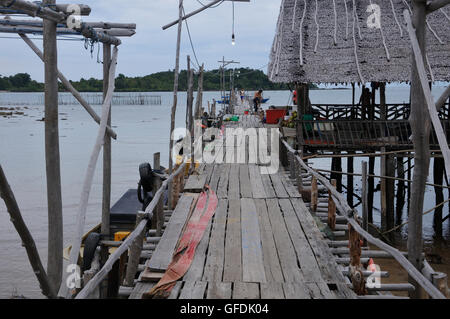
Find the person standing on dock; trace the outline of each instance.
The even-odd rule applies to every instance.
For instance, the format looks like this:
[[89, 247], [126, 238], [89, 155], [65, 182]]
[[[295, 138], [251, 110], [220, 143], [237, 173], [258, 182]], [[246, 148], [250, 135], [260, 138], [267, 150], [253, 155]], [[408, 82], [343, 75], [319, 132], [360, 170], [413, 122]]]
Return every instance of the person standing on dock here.
[[263, 90], [258, 90], [260, 91], [255, 92], [254, 99], [253, 98], [254, 106], [254, 111], [256, 115], [258, 112], [258, 110], [262, 101], [262, 96]]

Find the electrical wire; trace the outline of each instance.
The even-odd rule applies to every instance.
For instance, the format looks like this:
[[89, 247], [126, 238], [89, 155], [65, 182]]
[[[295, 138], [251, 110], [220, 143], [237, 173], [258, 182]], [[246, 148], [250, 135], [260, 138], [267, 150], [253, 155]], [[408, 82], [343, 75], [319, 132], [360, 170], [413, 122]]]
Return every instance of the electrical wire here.
[[[215, 5], [208, 8], [215, 8], [221, 5], [222, 3], [223, 5], [224, 0], [222, 0], [222, 1]], [[197, 0], [198, 3], [204, 7], [207, 6], [201, 2], [202, 1]]]
[[[196, 52], [194, 47], [190, 31], [189, 26], [187, 20], [189, 19], [185, 19], [185, 22], [188, 33], [189, 41], [190, 41], [191, 49], [192, 49], [196, 64], [197, 64], [197, 69], [200, 69], [200, 64], [197, 58]], [[183, 14], [185, 15], [184, 5], [183, 7], [182, 5]]]

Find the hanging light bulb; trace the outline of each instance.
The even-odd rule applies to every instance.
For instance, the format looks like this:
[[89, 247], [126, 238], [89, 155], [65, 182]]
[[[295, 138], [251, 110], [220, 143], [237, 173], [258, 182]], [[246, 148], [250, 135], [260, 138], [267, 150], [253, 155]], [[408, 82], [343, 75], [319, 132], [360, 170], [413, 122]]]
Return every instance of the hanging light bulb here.
[[235, 43], [235, 36], [233, 32], [232, 37], [232, 44], [234, 47]]

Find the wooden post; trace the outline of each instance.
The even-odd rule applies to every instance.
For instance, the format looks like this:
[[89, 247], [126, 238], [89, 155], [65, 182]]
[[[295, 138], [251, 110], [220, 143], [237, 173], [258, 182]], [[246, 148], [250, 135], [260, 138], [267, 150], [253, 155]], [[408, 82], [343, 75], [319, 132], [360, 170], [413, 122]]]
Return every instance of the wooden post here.
[[43, 294], [49, 298], [56, 298], [56, 291], [53, 284], [47, 275], [44, 267], [42, 264], [35, 242], [23, 219], [17, 202], [1, 166], [0, 164], [0, 197], [4, 200], [7, 210], [10, 215], [10, 219], [18, 233], [22, 241], [22, 246], [26, 248], [27, 255], [34, 273], [36, 276]]
[[317, 211], [318, 201], [318, 187], [317, 178], [314, 176], [312, 176], [311, 189], [311, 208], [312, 212], [316, 212]]
[[204, 70], [204, 66], [203, 64], [200, 68], [199, 78], [198, 79], [198, 87], [196, 103], [195, 110], [195, 118], [198, 119], [203, 115], [199, 112], [201, 112], [203, 96], [203, 88]]
[[[329, 191], [328, 206], [328, 220], [327, 220], [329, 228], [334, 231], [336, 226], [336, 205], [333, 199], [331, 191]], [[337, 183], [338, 182], [334, 179], [332, 180], [331, 181], [331, 185], [335, 188]]]
[[374, 179], [373, 175], [375, 175], [375, 157], [370, 157], [369, 160], [369, 169], [368, 186], [368, 221], [369, 223], [373, 223], [373, 208], [374, 192], [375, 188], [374, 183]]
[[[173, 168], [173, 160], [172, 155], [173, 157], [172, 151], [174, 143], [172, 136], [172, 134], [175, 128], [175, 120], [177, 104], [178, 93], [179, 77], [180, 51], [181, 33], [182, 29], [183, 9], [183, 0], [179, 0], [179, 12], [178, 31], [177, 36], [176, 55], [176, 59], [174, 75], [174, 83], [173, 104], [171, 112], [170, 138], [169, 147], [169, 175], [172, 174]], [[169, 183], [169, 201], [168, 205], [169, 209], [172, 209], [172, 204], [171, 200], [172, 196], [172, 183]]]
[[[144, 240], [145, 238], [146, 229], [145, 227], [141, 233], [133, 242], [129, 250], [128, 264], [127, 265], [126, 274], [124, 282], [124, 286], [130, 287], [134, 287], [134, 281], [138, 268]], [[144, 218], [146, 213], [139, 212], [136, 217], [136, 228]]]
[[[162, 233], [162, 229], [164, 222], [164, 205], [163, 198], [161, 198], [158, 203], [155, 210], [154, 216], [156, 216], [156, 228], [156, 237], [160, 237]], [[161, 168], [160, 163], [160, 153], [155, 153], [153, 159], [153, 167], [155, 170], [159, 170]], [[155, 178], [154, 181], [153, 193], [154, 195], [161, 186], [162, 186], [162, 182], [159, 178]]]
[[[60, 166], [59, 136], [58, 113], [58, 80], [57, 57], [57, 24], [45, 18], [43, 28], [44, 57], [45, 65], [45, 143], [47, 186], [48, 216], [48, 256], [47, 273], [52, 286], [52, 290], [57, 291], [61, 285], [63, 270], [63, 223]], [[56, 0], [44, 0], [43, 5], [54, 5]]]
[[[354, 158], [352, 157], [348, 157], [347, 160], [347, 171], [350, 175], [348, 175], [347, 176], [347, 201], [350, 207], [353, 207], [353, 195], [354, 197], [353, 191], [354, 185], [354, 181], [352, 173], [354, 172]], [[354, 154], [354, 152], [348, 152], [348, 154]]]
[[[111, 196], [111, 177], [112, 155], [112, 149], [111, 138], [109, 134], [105, 134], [103, 150], [103, 189], [102, 212], [102, 220], [101, 233], [104, 239], [108, 238], [110, 235], [110, 218]], [[109, 76], [111, 61], [111, 45], [107, 44], [103, 44], [103, 99], [105, 101], [109, 85]], [[110, 110], [107, 125], [111, 127], [111, 108]]]
[[[187, 115], [188, 113], [187, 129], [190, 133], [190, 142], [189, 140], [190, 150], [190, 158], [187, 160], [190, 160], [189, 172], [191, 175], [195, 168], [195, 160], [194, 139], [195, 141], [194, 132], [194, 114], [193, 107], [194, 99], [193, 95], [194, 91], [194, 73], [190, 66], [190, 59], [189, 55], [187, 60], [188, 66], [188, 72], [187, 76], [188, 80], [187, 87]], [[200, 104], [199, 99], [201, 99], [200, 94], [200, 83], [199, 88], [197, 95], [197, 104], [195, 110], [195, 116], [196, 118], [199, 111], [197, 108]], [[188, 145], [188, 143], [184, 144]]]
[[365, 231], [368, 231], [368, 222], [369, 224], [368, 217], [369, 213], [368, 208], [368, 189], [367, 168], [367, 162], [363, 161], [362, 162], [362, 213], [362, 226]]
[[[429, 171], [430, 153], [429, 140], [431, 124], [429, 114], [426, 106], [426, 101], [420, 81], [417, 65], [413, 61], [412, 66], [411, 89], [411, 107], [410, 122], [415, 153], [414, 158], [414, 170], [410, 204], [408, 234], [408, 259], [419, 271], [422, 267], [423, 263], [423, 257], [422, 220], [425, 186], [426, 181]], [[423, 57], [426, 51], [426, 22], [426, 1], [412, 0], [413, 14], [412, 21]], [[409, 281], [416, 287], [415, 291], [410, 293], [410, 297], [415, 298], [420, 298], [420, 287], [413, 278], [409, 277]]]
[[[434, 184], [443, 185], [444, 167], [444, 159], [436, 157], [434, 159], [433, 172], [433, 176]], [[442, 227], [443, 207], [441, 206], [436, 208], [434, 212], [434, 218], [433, 225], [436, 238], [442, 238], [442, 231], [443, 231]], [[434, 187], [436, 202], [436, 206], [444, 201], [444, 196], [442, 187]]]
[[[403, 210], [405, 202], [405, 182], [400, 180], [397, 182], [396, 211], [396, 225], [400, 225], [402, 221]], [[405, 179], [404, 161], [404, 157], [397, 157], [396, 160], [397, 177], [401, 179]]]
[[[332, 171], [341, 172], [342, 172], [342, 161], [341, 157], [334, 157], [332, 160]], [[341, 193], [342, 191], [342, 174], [336, 173], [332, 173], [331, 175], [331, 179], [336, 179], [337, 181], [337, 191]], [[340, 151], [339, 153], [335, 152], [334, 154], [340, 154]]]
[[433, 274], [433, 283], [441, 292], [446, 298], [450, 298], [450, 292], [448, 286], [448, 278], [447, 274], [440, 272], [436, 272], [438, 273]]
[[[294, 159], [295, 165], [295, 172], [296, 178], [297, 188], [300, 194], [302, 194], [303, 187], [303, 183], [302, 172], [301, 166], [298, 160]], [[301, 154], [298, 155], [301, 157]]]

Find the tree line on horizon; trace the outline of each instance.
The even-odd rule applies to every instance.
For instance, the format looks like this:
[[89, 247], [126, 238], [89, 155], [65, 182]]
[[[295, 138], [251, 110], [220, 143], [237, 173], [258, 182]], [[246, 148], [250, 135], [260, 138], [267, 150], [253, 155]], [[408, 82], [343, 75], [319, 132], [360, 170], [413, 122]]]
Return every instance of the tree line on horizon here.
[[[163, 71], [141, 77], [128, 77], [123, 74], [118, 75], [115, 82], [117, 92], [144, 92], [173, 91], [174, 77], [174, 70]], [[289, 88], [288, 85], [271, 82], [263, 71], [247, 68], [234, 69], [234, 87], [248, 91], [261, 89], [266, 90], [284, 90]], [[28, 73], [19, 73], [12, 76], [0, 76], [0, 91], [23, 92], [44, 92], [44, 84], [33, 80]], [[87, 79], [82, 78], [80, 81], [70, 81], [75, 88], [81, 92], [102, 92], [103, 88], [103, 80], [93, 78]], [[219, 91], [221, 88], [221, 73], [219, 69], [204, 72], [203, 91]], [[179, 91], [187, 91], [187, 70], [181, 70], [179, 78]], [[230, 74], [233, 70], [227, 70], [225, 74], [225, 89], [230, 90]], [[198, 73], [194, 77], [194, 87], [198, 88]], [[59, 87], [61, 92], [66, 92], [64, 86], [60, 83]], [[311, 88], [316, 88], [313, 84]]]

